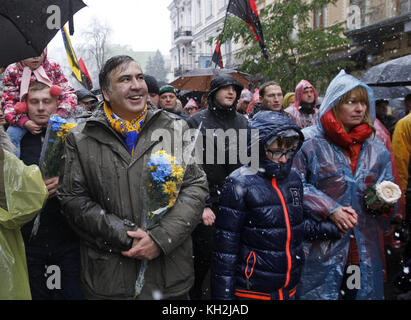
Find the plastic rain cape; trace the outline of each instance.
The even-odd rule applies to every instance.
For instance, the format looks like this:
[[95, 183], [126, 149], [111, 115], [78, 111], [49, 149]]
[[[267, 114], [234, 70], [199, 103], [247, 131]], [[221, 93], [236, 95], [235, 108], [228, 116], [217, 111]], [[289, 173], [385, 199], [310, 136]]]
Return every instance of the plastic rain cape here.
[[340, 206], [352, 206], [358, 215], [358, 225], [349, 231], [339, 241], [314, 241], [305, 245], [306, 259], [301, 278], [300, 283], [297, 287], [297, 294], [299, 299], [338, 299], [341, 284], [351, 237], [354, 233], [359, 252], [361, 273], [360, 286], [356, 299], [383, 299], [383, 260], [379, 240], [383, 229], [388, 223], [388, 219], [381, 217], [375, 218], [364, 210], [363, 198], [368, 187], [385, 180], [393, 181], [392, 170], [389, 153], [380, 139], [373, 135], [363, 143], [355, 174], [353, 175], [350, 166], [350, 162], [340, 147], [330, 143], [325, 139], [320, 119], [329, 110], [336, 104], [345, 93], [360, 85], [366, 88], [370, 102], [370, 113], [372, 121], [375, 121], [375, 110], [374, 95], [372, 89], [353, 77], [342, 71], [333, 79], [329, 86], [319, 111], [317, 126], [308, 127], [303, 130], [306, 140], [294, 159], [294, 167], [301, 173], [304, 186], [304, 202], [314, 213], [324, 217]]
[[23, 225], [33, 219], [38, 211], [41, 209], [48, 195], [47, 189], [43, 181], [41, 173], [38, 167], [34, 165], [30, 166], [25, 166], [23, 162], [10, 153], [0, 148], [0, 300], [11, 299], [31, 299], [25, 251], [24, 244], [20, 229]]

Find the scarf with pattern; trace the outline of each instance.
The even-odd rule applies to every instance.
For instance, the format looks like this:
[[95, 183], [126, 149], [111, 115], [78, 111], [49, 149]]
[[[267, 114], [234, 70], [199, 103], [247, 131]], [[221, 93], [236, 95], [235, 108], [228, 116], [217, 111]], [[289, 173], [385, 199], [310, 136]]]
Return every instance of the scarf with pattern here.
[[120, 118], [114, 114], [112, 110], [108, 106], [106, 101], [104, 107], [105, 114], [108, 121], [112, 128], [117, 132], [124, 138], [127, 148], [131, 155], [135, 154], [134, 153], [138, 138], [143, 126], [147, 113], [147, 104], [144, 109], [136, 118], [131, 121], [125, 120]]

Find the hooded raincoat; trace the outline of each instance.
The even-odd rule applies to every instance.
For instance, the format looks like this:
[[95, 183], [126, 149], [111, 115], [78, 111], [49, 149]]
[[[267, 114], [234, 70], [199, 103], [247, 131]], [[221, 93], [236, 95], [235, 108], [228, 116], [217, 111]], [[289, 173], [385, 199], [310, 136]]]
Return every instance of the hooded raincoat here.
[[359, 288], [356, 299], [383, 299], [384, 295], [383, 286], [383, 251], [381, 247], [382, 229], [386, 227], [388, 219], [381, 216], [376, 218], [365, 211], [363, 200], [367, 188], [385, 180], [393, 181], [392, 169], [389, 152], [379, 138], [373, 134], [363, 142], [354, 175], [350, 165], [350, 160], [344, 153], [343, 149], [331, 142], [326, 138], [320, 119], [331, 109], [335, 106], [342, 96], [356, 87], [361, 86], [367, 90], [369, 99], [371, 120], [375, 122], [375, 108], [373, 89], [351, 76], [342, 71], [331, 81], [319, 111], [317, 125], [303, 130], [304, 135], [306, 140], [294, 160], [294, 166], [302, 175], [304, 187], [304, 202], [314, 213], [326, 218], [336, 209], [341, 206], [351, 206], [358, 213], [358, 225], [349, 230], [339, 241], [315, 241], [306, 245], [306, 262], [304, 266], [297, 294], [300, 299], [338, 299], [344, 271], [351, 237], [354, 234], [358, 248], [361, 274]]
[[42, 207], [48, 195], [47, 189], [43, 181], [40, 170], [37, 166], [27, 166], [11, 153], [0, 148], [0, 300], [13, 300], [20, 299], [27, 300], [31, 298], [24, 242], [20, 230], [23, 225], [34, 218], [36, 214]]
[[[297, 85], [295, 91], [295, 96], [294, 105], [289, 106], [285, 110], [289, 115], [292, 120], [301, 128], [304, 128], [316, 124], [317, 119], [318, 115], [318, 109], [315, 107], [317, 103], [318, 99], [318, 93], [312, 84], [308, 81], [303, 79]], [[314, 105], [311, 113], [304, 113], [301, 109], [302, 96], [305, 88], [312, 88], [314, 92]]]

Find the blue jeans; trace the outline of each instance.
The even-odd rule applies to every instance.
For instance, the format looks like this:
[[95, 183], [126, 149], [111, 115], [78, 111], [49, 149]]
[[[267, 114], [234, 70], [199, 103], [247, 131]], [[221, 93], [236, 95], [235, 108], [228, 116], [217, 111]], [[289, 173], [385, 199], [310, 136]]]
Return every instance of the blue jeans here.
[[12, 126], [10, 125], [7, 130], [6, 132], [7, 132], [12, 142], [16, 148], [16, 150], [14, 153], [18, 159], [19, 157], [20, 159], [20, 144], [22, 139], [27, 132], [28, 131], [24, 128], [23, 128], [16, 126]]

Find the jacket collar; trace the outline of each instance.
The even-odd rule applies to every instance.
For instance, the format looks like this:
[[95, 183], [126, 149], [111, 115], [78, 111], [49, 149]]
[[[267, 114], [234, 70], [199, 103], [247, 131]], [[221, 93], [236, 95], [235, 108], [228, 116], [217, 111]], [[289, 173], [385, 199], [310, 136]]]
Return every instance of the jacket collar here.
[[145, 154], [147, 150], [160, 141], [159, 139], [153, 141], [150, 132], [153, 130], [150, 130], [151, 122], [155, 120], [159, 116], [162, 111], [155, 108], [152, 104], [148, 102], [147, 115], [136, 146], [135, 151], [133, 156], [129, 153], [125, 144], [119, 135], [110, 125], [107, 120], [103, 108], [103, 102], [99, 104], [96, 112], [89, 118], [85, 125], [84, 133], [88, 136], [94, 138], [102, 144], [108, 145], [115, 152], [127, 162], [135, 161]]

